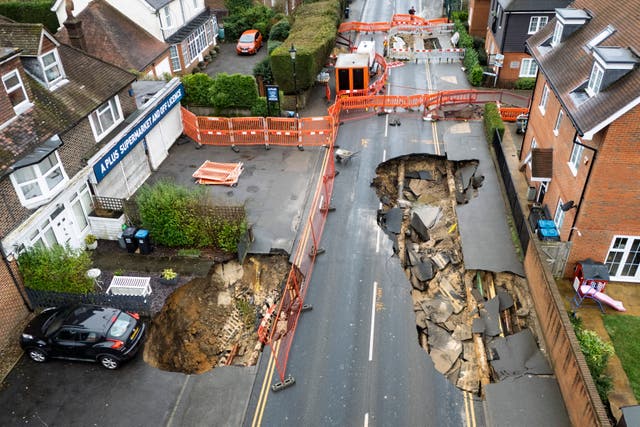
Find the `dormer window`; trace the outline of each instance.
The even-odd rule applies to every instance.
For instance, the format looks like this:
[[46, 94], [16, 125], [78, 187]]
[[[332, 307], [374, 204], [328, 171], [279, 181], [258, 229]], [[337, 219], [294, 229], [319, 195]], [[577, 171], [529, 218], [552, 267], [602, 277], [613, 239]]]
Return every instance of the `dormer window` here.
[[16, 69], [2, 76], [3, 85], [10, 100], [13, 107], [14, 111], [18, 115], [25, 111], [32, 105], [29, 101], [27, 94], [19, 73]]
[[123, 120], [123, 117], [118, 97], [115, 96], [96, 110], [89, 116], [90, 122], [96, 141], [100, 141], [102, 139]]
[[48, 86], [51, 86], [56, 83], [64, 77], [64, 73], [63, 71], [62, 64], [56, 50], [53, 50], [46, 53], [40, 57], [45, 79]]
[[38, 163], [22, 167], [13, 172], [10, 177], [22, 205], [30, 209], [34, 208], [45, 203], [58, 193], [64, 186], [68, 179], [60, 161], [58, 154], [54, 151]]
[[563, 26], [560, 22], [556, 22], [556, 24], [554, 28], [553, 38], [552, 39], [551, 44], [553, 47], [557, 46], [560, 42], [563, 31]]
[[541, 29], [546, 25], [548, 21], [548, 17], [546, 16], [531, 16], [528, 30], [528, 34], [533, 34], [537, 32]]
[[601, 85], [604, 74], [604, 70], [596, 63], [594, 63], [588, 83], [586, 91], [590, 96], [595, 96], [600, 90]]
[[165, 6], [167, 7], [162, 8], [160, 12], [161, 16], [161, 24], [163, 29], [169, 29], [173, 27], [172, 16], [171, 11], [169, 6]]

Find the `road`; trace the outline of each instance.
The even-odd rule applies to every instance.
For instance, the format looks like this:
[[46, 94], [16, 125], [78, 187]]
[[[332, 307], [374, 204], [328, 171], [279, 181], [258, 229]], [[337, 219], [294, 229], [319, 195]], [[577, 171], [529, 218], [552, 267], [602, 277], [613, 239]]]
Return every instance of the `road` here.
[[[336, 145], [358, 153], [349, 163], [336, 165], [340, 172], [335, 182], [332, 204], [337, 210], [329, 214], [321, 243], [327, 252], [318, 257], [305, 301], [313, 306], [313, 310], [302, 314], [289, 358], [287, 372], [295, 377], [296, 384], [275, 394], [264, 387], [278, 379], [270, 376], [268, 351], [262, 358], [245, 422], [245, 426], [262, 425], [268, 426], [423, 425], [459, 426], [464, 425], [483, 425], [481, 402], [463, 393], [436, 371], [427, 353], [419, 347], [410, 292], [411, 286], [393, 253], [391, 242], [375, 223], [379, 200], [370, 184], [380, 163], [392, 157], [413, 153], [443, 154], [442, 134], [434, 124], [422, 121], [418, 112], [400, 117], [400, 127], [389, 127], [389, 115], [380, 116], [372, 115], [363, 121], [344, 113]], [[438, 74], [422, 62], [393, 69], [389, 82], [390, 94], [422, 93], [437, 89]], [[389, 20], [390, 13], [388, 0], [365, 3], [351, 3], [352, 19], [371, 22]], [[393, 2], [393, 8], [402, 13], [411, 6]], [[424, 8], [415, 5], [420, 16]], [[380, 47], [382, 36], [375, 36]]]

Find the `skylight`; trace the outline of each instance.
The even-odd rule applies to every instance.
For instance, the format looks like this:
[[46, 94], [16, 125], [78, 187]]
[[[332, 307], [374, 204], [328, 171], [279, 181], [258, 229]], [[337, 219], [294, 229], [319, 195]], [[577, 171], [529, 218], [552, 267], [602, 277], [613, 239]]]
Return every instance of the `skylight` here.
[[586, 46], [591, 50], [602, 42], [617, 30], [612, 25], [608, 25], [605, 29], [588, 42]]

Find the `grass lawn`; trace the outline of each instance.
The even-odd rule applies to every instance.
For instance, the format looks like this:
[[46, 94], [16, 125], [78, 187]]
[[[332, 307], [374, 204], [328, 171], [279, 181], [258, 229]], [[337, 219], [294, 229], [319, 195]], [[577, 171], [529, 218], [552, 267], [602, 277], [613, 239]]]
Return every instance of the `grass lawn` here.
[[603, 318], [606, 329], [614, 346], [617, 355], [629, 380], [636, 399], [640, 401], [640, 365], [637, 360], [640, 360], [640, 317], [636, 317], [628, 315], [604, 315]]

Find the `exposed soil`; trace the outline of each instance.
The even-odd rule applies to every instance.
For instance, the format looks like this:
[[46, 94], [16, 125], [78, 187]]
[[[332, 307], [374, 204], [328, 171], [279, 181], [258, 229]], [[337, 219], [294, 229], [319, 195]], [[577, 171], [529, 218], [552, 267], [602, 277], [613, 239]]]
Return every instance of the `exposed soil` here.
[[273, 256], [253, 256], [246, 259], [243, 265], [233, 261], [216, 264], [206, 277], [198, 277], [175, 290], [168, 298], [161, 311], [152, 321], [143, 359], [150, 364], [164, 370], [187, 373], [203, 373], [223, 364], [252, 365], [256, 363], [261, 347], [257, 335], [258, 320], [277, 299], [281, 283], [291, 268], [285, 255]]
[[[379, 166], [373, 183], [383, 206], [377, 220], [394, 241], [394, 249], [410, 281], [419, 343], [431, 356], [436, 368], [458, 387], [469, 392], [482, 394], [482, 386], [495, 379], [488, 363], [490, 359], [485, 348], [496, 336], [512, 334], [527, 328], [538, 329], [532, 302], [525, 279], [514, 274], [465, 270], [455, 208], [456, 203], [464, 203], [476, 196], [484, 178], [475, 176], [478, 162], [451, 162], [442, 157], [427, 155], [413, 155], [387, 161]], [[500, 311], [499, 331], [495, 333], [476, 333], [471, 327], [485, 310], [485, 306], [496, 301], [497, 294], [505, 293], [511, 296], [514, 304]], [[401, 224], [398, 228], [395, 218], [402, 214]], [[424, 218], [428, 218], [430, 223], [424, 224]]]

